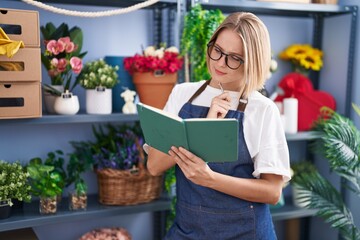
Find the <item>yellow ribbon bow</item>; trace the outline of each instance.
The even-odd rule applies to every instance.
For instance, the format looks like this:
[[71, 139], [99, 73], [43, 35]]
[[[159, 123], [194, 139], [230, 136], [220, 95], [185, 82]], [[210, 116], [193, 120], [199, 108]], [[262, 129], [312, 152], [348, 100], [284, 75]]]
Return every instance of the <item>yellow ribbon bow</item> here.
[[11, 40], [10, 39], [1, 27], [0, 28], [0, 55], [4, 55], [6, 54], [8, 58], [10, 58], [18, 52], [19, 48], [23, 48], [25, 47], [23, 41], [19, 41]]

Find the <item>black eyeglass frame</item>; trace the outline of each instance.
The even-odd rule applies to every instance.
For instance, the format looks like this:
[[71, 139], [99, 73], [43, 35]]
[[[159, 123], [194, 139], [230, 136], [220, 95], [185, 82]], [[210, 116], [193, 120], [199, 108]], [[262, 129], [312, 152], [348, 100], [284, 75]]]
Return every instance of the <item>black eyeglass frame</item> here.
[[214, 43], [215, 42], [209, 42], [207, 45], [207, 53], [210, 59], [216, 61], [220, 60], [224, 54], [225, 58], [225, 62], [227, 66], [228, 67], [233, 70], [235, 70], [239, 68], [243, 63], [244, 65], [244, 60], [242, 59], [239, 60], [239, 66], [235, 68], [229, 66], [228, 61], [228, 57], [234, 54], [228, 54], [224, 53], [221, 49], [218, 48], [218, 49], [220, 52], [220, 57], [217, 59], [215, 59], [211, 57], [210, 49], [211, 47], [211, 51], [214, 47], [216, 47]]

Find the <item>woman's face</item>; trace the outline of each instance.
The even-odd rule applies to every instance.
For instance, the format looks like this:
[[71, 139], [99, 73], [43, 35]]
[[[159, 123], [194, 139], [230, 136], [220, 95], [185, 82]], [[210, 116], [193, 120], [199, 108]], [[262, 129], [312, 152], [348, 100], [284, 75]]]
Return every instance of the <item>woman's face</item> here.
[[[218, 60], [214, 60], [209, 57], [209, 65], [210, 73], [212, 77], [211, 86], [218, 88], [218, 83], [220, 82], [225, 90], [230, 90], [235, 91], [239, 91], [242, 84], [240, 84], [244, 78], [244, 66], [243, 62], [245, 59], [245, 55], [242, 42], [240, 36], [236, 33], [229, 29], [223, 29], [219, 34], [213, 46], [211, 51], [214, 56], [219, 56], [222, 54], [221, 58]], [[227, 60], [228, 64], [226, 64], [226, 55], [223, 54], [227, 54]], [[235, 67], [240, 66], [237, 68]]]

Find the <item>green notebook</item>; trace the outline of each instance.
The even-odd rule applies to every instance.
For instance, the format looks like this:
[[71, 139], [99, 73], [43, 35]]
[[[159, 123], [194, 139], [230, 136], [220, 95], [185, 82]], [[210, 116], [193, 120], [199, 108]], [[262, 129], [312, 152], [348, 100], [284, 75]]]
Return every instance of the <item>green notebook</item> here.
[[141, 103], [137, 103], [137, 108], [141, 126], [145, 138], [145, 142], [151, 146], [167, 154], [171, 146], [184, 147], [207, 162], [229, 162], [238, 160], [238, 137], [239, 127], [237, 119], [217, 119], [201, 118], [183, 119], [177, 116], [169, 114], [162, 110]]

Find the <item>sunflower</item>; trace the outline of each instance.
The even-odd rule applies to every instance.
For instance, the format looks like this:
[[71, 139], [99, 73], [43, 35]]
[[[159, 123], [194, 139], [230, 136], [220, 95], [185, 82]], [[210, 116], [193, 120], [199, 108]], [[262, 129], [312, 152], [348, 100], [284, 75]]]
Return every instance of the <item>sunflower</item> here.
[[300, 68], [304, 70], [310, 70], [319, 71], [323, 65], [322, 59], [323, 53], [320, 49], [314, 48], [308, 44], [293, 44], [288, 47], [283, 51], [279, 54], [279, 58], [286, 61], [290, 61], [293, 65], [294, 69], [298, 69]]

